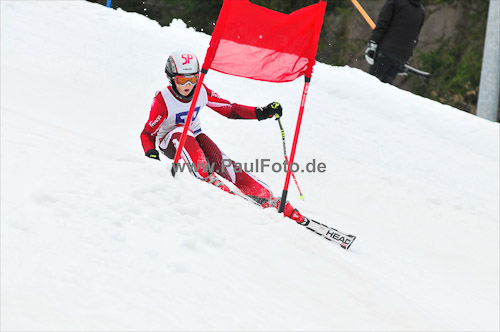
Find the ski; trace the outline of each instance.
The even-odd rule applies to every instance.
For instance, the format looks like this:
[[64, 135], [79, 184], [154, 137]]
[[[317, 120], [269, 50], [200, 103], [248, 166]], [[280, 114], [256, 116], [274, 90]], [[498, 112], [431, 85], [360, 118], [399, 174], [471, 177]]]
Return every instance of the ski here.
[[356, 238], [354, 235], [346, 234], [328, 226], [320, 223], [314, 220], [307, 218], [308, 223], [303, 225], [304, 226], [311, 231], [317, 234], [330, 241], [340, 245], [343, 249], [348, 250]]
[[398, 67], [400, 71], [400, 75], [401, 73], [403, 74], [407, 73], [408, 74], [412, 74], [421, 77], [426, 78], [426, 79], [431, 77], [431, 74], [427, 72], [417, 69], [407, 64], [404, 64], [397, 61], [387, 56], [382, 53], [378, 55], [382, 61], [386, 62], [391, 65], [394, 66]]
[[[320, 223], [314, 220], [305, 217], [303, 223], [297, 224], [305, 227], [309, 230], [317, 234], [330, 241], [340, 245], [343, 249], [348, 250], [356, 238], [356, 236], [349, 234], [344, 233], [337, 230], [326, 225]], [[245, 195], [242, 194], [235, 190], [230, 192], [230, 193], [241, 197], [246, 200], [251, 202], [261, 207], [261, 204]]]
[[422, 77], [426, 78], [430, 78], [431, 74], [427, 72], [417, 69], [406, 64], [404, 65], [405, 71], [407, 73]]

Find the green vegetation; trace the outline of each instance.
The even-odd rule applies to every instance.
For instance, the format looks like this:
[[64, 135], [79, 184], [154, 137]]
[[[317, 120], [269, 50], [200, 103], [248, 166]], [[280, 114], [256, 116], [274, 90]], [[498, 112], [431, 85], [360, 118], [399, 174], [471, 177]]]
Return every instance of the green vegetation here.
[[433, 73], [433, 77], [430, 82], [418, 81], [413, 85], [414, 91], [416, 93], [453, 106], [471, 113], [475, 113], [475, 106], [477, 102], [481, 65], [482, 55], [473, 49], [469, 48], [450, 46], [447, 42], [436, 50], [425, 53], [419, 52], [417, 56], [421, 63], [423, 68]]
[[[477, 1], [468, 0], [459, 2], [465, 15], [462, 23], [457, 26], [454, 35], [441, 43], [437, 49], [428, 52], [416, 51], [416, 55], [414, 60], [434, 75], [429, 82], [415, 81], [410, 88], [415, 93], [451, 105], [465, 111], [475, 114], [478, 95], [485, 32], [488, 7], [488, 1]], [[459, 4], [456, 0], [437, 0], [435, 2], [449, 4], [455, 6]]]

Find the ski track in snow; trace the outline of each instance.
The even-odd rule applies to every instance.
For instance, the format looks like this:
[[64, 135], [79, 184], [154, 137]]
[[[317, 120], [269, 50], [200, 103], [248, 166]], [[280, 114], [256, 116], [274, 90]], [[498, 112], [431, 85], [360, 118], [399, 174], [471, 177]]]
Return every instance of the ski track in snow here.
[[[314, 159], [327, 165], [326, 173], [297, 173], [297, 178], [307, 200], [300, 201], [292, 181], [288, 198], [307, 216], [359, 237], [347, 252], [271, 211], [262, 209], [194, 179], [186, 172], [170, 177], [170, 162], [164, 156], [161, 163], [144, 157], [139, 138], [155, 92], [167, 84], [163, 69], [167, 56], [176, 49], [191, 49], [202, 61], [211, 37], [188, 28], [178, 19], [166, 28], [140, 15], [81, 1], [1, 1], [1, 330], [143, 330], [449, 330], [499, 330], [499, 125], [382, 83], [358, 69], [315, 64], [295, 162], [304, 165]], [[250, 163], [259, 157], [282, 163], [282, 143], [276, 121], [237, 121], [225, 119], [207, 108], [201, 113], [203, 129], [233, 160]], [[252, 81], [211, 72], [206, 77], [206, 85], [233, 102], [261, 106], [278, 99], [285, 107], [283, 122], [290, 150], [303, 84], [302, 80], [281, 84]], [[280, 194], [285, 175], [268, 171], [255, 174]]]

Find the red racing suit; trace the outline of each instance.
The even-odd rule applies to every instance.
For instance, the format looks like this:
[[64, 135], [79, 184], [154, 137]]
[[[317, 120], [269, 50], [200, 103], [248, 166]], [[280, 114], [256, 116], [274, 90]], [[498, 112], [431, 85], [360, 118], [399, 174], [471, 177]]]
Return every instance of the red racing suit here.
[[[154, 98], [150, 113], [149, 118], [141, 134], [141, 141], [145, 154], [148, 150], [156, 148], [156, 138], [163, 140], [168, 132], [172, 130], [174, 126], [183, 126], [185, 118], [190, 107], [190, 103], [176, 98], [171, 87], [169, 87], [157, 92]], [[207, 98], [205, 105], [209, 107], [218, 113], [228, 118], [235, 119], [256, 119], [255, 111], [255, 107], [251, 107], [229, 102], [221, 97], [204, 85], [201, 90], [199, 100], [203, 97], [205, 91]], [[176, 119], [174, 123], [162, 124], [169, 117], [169, 110], [167, 109], [166, 100], [171, 100], [172, 98], [176, 99], [177, 103], [181, 103], [185, 104], [185, 108], [179, 107], [181, 110], [175, 113], [170, 116]], [[190, 129], [194, 128], [193, 132], [196, 136], [200, 133], [197, 122], [198, 118], [198, 113], [204, 105], [194, 112]], [[197, 105], [201, 103], [198, 100]]]
[[[214, 165], [214, 172], [232, 183], [245, 195], [263, 207], [279, 207], [280, 199], [273, 196], [269, 187], [255, 176], [240, 169], [236, 172], [235, 163], [225, 155], [209, 137], [202, 132], [198, 114], [205, 105], [229, 119], [257, 119], [254, 107], [231, 103], [203, 85], [200, 91], [181, 156], [186, 164], [196, 166], [190, 167], [190, 171], [195, 177], [215, 185], [226, 191], [230, 191], [214, 174], [209, 172], [210, 167], [206, 167], [207, 162]], [[170, 86], [156, 93], [153, 101], [149, 117], [140, 136], [144, 152], [155, 149], [158, 140], [160, 150], [170, 159], [174, 157], [191, 103], [182, 100], [176, 97]], [[303, 216], [287, 202], [285, 208], [284, 215], [300, 223], [304, 220]], [[226, 167], [222, 166], [223, 161], [229, 161], [232, 166]]]

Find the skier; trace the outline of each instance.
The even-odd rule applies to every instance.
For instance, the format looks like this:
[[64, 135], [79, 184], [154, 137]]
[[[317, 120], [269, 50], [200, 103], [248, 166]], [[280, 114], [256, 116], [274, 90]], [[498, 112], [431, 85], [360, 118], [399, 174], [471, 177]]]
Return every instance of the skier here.
[[[275, 197], [267, 185], [250, 173], [245, 172], [239, 168], [235, 173], [235, 162], [231, 160], [232, 166], [226, 167], [230, 160], [208, 136], [202, 132], [199, 114], [205, 105], [229, 119], [252, 119], [263, 120], [282, 115], [282, 107], [277, 101], [262, 107], [253, 107], [232, 103], [222, 98], [203, 84], [201, 88], [181, 156], [193, 175], [197, 178], [213, 185], [229, 193], [233, 193], [214, 173], [210, 173], [209, 165], [213, 165], [216, 173], [232, 183], [245, 195], [264, 208], [273, 207], [277, 209], [281, 201], [279, 197]], [[158, 141], [160, 151], [170, 159], [174, 158], [184, 127], [185, 120], [188, 113], [199, 76], [199, 63], [197, 57], [191, 51], [179, 50], [170, 55], [166, 64], [165, 71], [169, 81], [169, 86], [156, 93], [151, 108], [149, 118], [141, 134], [142, 146], [147, 157], [160, 160], [156, 145]], [[309, 224], [309, 220], [303, 216], [287, 202], [284, 211], [284, 215], [303, 225]]]
[[392, 84], [398, 73], [404, 71], [404, 66], [412, 55], [414, 47], [417, 45], [419, 34], [424, 22], [425, 16], [425, 10], [422, 4], [422, 0], [387, 0], [380, 12], [377, 21], [376, 26], [369, 39], [368, 46], [365, 52], [365, 59], [370, 65], [369, 73], [377, 77], [381, 82]]

